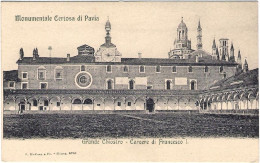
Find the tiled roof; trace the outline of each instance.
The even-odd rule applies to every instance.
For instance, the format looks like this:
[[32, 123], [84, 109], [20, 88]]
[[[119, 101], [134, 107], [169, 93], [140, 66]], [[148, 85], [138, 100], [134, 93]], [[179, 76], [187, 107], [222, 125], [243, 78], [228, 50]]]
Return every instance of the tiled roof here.
[[254, 85], [257, 85], [258, 87], [258, 68], [253, 70], [252, 70], [235, 75], [226, 79], [221, 80], [211, 86], [210, 89], [214, 90], [215, 89], [227, 89], [243, 87]]
[[238, 64], [225, 61], [208, 59], [209, 58], [200, 58], [198, 63], [195, 60], [195, 58], [187, 59], [178, 59], [158, 58], [121, 58], [121, 62], [95, 62], [95, 57], [93, 56], [76, 56], [70, 58], [70, 61], [67, 61], [67, 58], [60, 58], [40, 57], [35, 60], [34, 61], [32, 57], [25, 57], [21, 60], [16, 61], [19, 64], [72, 64], [76, 63], [81, 64], [87, 63], [99, 65], [102, 64], [123, 65], [213, 65], [211, 66], [218, 65], [234, 66]]
[[15, 82], [19, 81], [18, 76], [18, 70], [12, 70], [10, 71], [3, 71], [3, 77], [4, 81], [17, 81]]
[[202, 91], [198, 90], [177, 90], [179, 91], [173, 90], [146, 90], [148, 89], [142, 90], [137, 90], [139, 89], [133, 90], [115, 90], [117, 89], [112, 90], [108, 90], [88, 89], [69, 89], [71, 90], [65, 89], [49, 89], [45, 90], [39, 89], [28, 89], [26, 90], [22, 89], [18, 89], [16, 90], [4, 90], [4, 95], [6, 96], [10, 94], [15, 94], [19, 95], [20, 94], [24, 95], [41, 94], [45, 94], [43, 95], [50, 94], [57, 94], [58, 96], [66, 94], [70, 94], [70, 95], [74, 94], [89, 95], [97, 95], [95, 96], [110, 95], [119, 96], [119, 97], [123, 95], [141, 95], [142, 97], [147, 96], [158, 96], [158, 95], [162, 96], [181, 95], [194, 96], [198, 95], [202, 93]]
[[84, 44], [85, 45], [82, 45], [76, 48], [78, 49], [88, 47], [86, 48], [90, 48], [94, 49], [94, 48], [88, 45]]

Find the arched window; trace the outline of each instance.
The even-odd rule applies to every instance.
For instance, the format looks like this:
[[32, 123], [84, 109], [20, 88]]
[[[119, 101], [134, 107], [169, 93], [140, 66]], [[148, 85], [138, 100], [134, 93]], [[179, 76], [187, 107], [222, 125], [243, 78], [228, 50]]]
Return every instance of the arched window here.
[[145, 68], [142, 64], [139, 68], [140, 73], [144, 73], [145, 72]]
[[204, 72], [208, 72], [208, 66], [205, 66], [204, 71]]
[[156, 71], [157, 73], [160, 72], [160, 66], [158, 66], [160, 65], [156, 66]]
[[131, 80], [129, 82], [129, 89], [134, 89], [134, 82], [135, 81]]
[[197, 89], [196, 88], [196, 81], [192, 80], [194, 81], [191, 81], [190, 85], [190, 89], [193, 90]]
[[189, 66], [188, 71], [188, 72], [192, 72], [193, 70], [192, 71], [192, 66]]
[[46, 78], [46, 68], [42, 66], [40, 66], [37, 71], [38, 71], [38, 80], [45, 80]]
[[177, 72], [176, 66], [173, 66], [172, 68], [172, 72]]
[[124, 72], [128, 72], [128, 66], [124, 66]]
[[112, 72], [112, 68], [111, 65], [107, 65], [106, 70], [108, 72]]
[[168, 80], [166, 82], [166, 89], [169, 90], [171, 89], [171, 82], [172, 81]]
[[61, 66], [57, 66], [55, 69], [55, 78], [56, 80], [59, 79], [57, 80], [62, 79], [63, 74], [62, 76], [63, 72], [63, 68]]
[[93, 103], [91, 99], [85, 99], [83, 104], [92, 104]]
[[81, 104], [82, 103], [80, 99], [75, 99], [73, 102], [73, 104]]
[[220, 66], [219, 71], [221, 74], [223, 71], [223, 66]]
[[107, 82], [107, 89], [113, 89], [113, 85], [112, 87], [113, 82], [110, 78]]
[[85, 71], [85, 66], [83, 64], [81, 67], [81, 71]]

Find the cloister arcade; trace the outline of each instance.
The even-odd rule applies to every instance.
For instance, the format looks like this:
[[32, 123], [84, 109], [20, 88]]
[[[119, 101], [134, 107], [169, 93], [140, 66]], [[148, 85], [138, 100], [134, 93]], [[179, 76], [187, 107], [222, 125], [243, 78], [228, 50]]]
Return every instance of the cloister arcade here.
[[4, 110], [25, 110], [38, 111], [70, 110], [146, 110], [152, 112], [158, 110], [198, 110], [197, 99], [193, 96], [135, 96], [131, 95], [127, 96], [96, 96], [68, 95], [64, 95], [60, 96], [56, 95], [42, 95], [22, 96], [18, 95], [16, 96], [10, 95], [12, 96], [7, 96], [4, 100]]
[[208, 94], [206, 94], [200, 97], [199, 104], [201, 110], [246, 110], [259, 109], [258, 104], [259, 106], [259, 93], [258, 88], [251, 88], [253, 89], [233, 90], [222, 92], [212, 92]]

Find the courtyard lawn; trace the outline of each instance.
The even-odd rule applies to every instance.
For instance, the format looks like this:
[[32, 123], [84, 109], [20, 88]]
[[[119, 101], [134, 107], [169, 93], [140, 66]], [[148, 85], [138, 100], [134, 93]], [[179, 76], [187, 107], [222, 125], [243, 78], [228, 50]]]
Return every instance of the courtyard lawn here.
[[25, 114], [21, 115], [13, 114], [5, 114], [3, 118], [3, 133], [4, 138], [82, 138], [115, 137], [119, 138], [128, 137], [254, 137], [259, 138], [259, 123], [258, 116], [225, 115], [205, 115], [201, 114], [175, 113], [176, 114], [170, 113], [167, 114], [159, 113], [157, 114]]

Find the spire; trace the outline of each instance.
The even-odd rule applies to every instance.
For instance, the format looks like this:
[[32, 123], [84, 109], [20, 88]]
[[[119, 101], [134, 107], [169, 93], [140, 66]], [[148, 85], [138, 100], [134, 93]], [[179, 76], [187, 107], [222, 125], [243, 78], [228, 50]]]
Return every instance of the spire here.
[[234, 50], [233, 43], [232, 41], [231, 44], [231, 50]]
[[216, 46], [215, 37], [213, 41], [212, 49], [215, 48], [216, 48]]
[[197, 50], [202, 49], [202, 29], [200, 23], [200, 19], [198, 23], [197, 34]]
[[248, 71], [248, 64], [246, 58], [243, 66], [243, 71], [246, 72]]
[[232, 41], [231, 43], [230, 54], [229, 61], [231, 62], [235, 62], [234, 49]]
[[238, 52], [237, 63], [241, 65], [242, 63], [241, 62], [241, 58], [240, 49]]
[[200, 29], [201, 29], [200, 20], [199, 18], [198, 27]]

